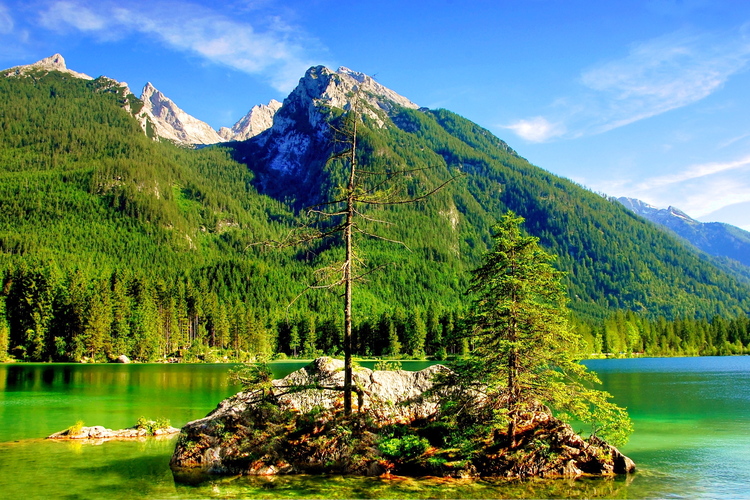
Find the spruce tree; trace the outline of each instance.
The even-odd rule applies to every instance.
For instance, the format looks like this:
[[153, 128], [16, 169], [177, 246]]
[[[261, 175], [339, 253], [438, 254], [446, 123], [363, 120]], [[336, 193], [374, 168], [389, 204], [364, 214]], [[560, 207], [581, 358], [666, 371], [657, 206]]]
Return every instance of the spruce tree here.
[[630, 422], [624, 410], [609, 402], [610, 394], [590, 388], [599, 379], [578, 362], [583, 342], [567, 325], [566, 291], [562, 284], [563, 274], [550, 265], [555, 258], [540, 247], [537, 238], [526, 235], [521, 228], [523, 218], [508, 211], [494, 228], [494, 247], [485, 258], [483, 264], [473, 272], [469, 291], [473, 298], [470, 314], [474, 349], [469, 358], [456, 366], [459, 375], [472, 390], [484, 393], [487, 398], [479, 398], [473, 409], [477, 417], [507, 423], [508, 444], [512, 448], [516, 446], [516, 423], [520, 413], [537, 408], [540, 403], [547, 405], [563, 417], [571, 417], [593, 424], [593, 434], [598, 430], [615, 442], [622, 443], [631, 430]]

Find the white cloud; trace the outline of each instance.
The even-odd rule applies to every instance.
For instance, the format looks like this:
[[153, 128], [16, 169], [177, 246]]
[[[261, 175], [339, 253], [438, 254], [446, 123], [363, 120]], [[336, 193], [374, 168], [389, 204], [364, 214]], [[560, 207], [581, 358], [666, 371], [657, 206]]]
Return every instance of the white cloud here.
[[543, 142], [553, 137], [559, 136], [565, 133], [565, 129], [558, 124], [550, 123], [546, 118], [539, 116], [532, 118], [519, 120], [512, 124], [500, 127], [511, 130], [520, 137], [531, 142]]
[[719, 173], [737, 169], [750, 167], [750, 155], [737, 160], [726, 162], [715, 162], [693, 165], [681, 172], [652, 178], [646, 180], [638, 184], [638, 189], [647, 190], [659, 188], [682, 183], [686, 181], [714, 175]]
[[580, 82], [587, 88], [594, 91], [600, 103], [595, 131], [602, 132], [697, 102], [719, 89], [730, 76], [746, 68], [750, 59], [750, 45], [738, 31], [726, 37], [702, 33], [677, 32], [634, 45], [626, 57], [599, 65], [582, 73]]
[[96, 32], [105, 29], [109, 24], [105, 17], [96, 14], [88, 8], [80, 4], [66, 1], [61, 1], [54, 4], [46, 11], [41, 14], [40, 19], [41, 24], [50, 29], [63, 29], [69, 26], [82, 31]]
[[175, 49], [197, 55], [211, 62], [224, 65], [243, 72], [265, 76], [276, 89], [289, 91], [308, 67], [314, 63], [308, 51], [318, 44], [313, 40], [306, 40], [295, 30], [277, 18], [270, 19], [267, 27], [261, 31], [250, 23], [236, 20], [222, 13], [196, 4], [167, 2], [135, 3], [130, 5], [126, 2], [102, 2], [86, 6], [77, 0], [53, 2], [40, 16], [42, 24], [48, 28], [58, 30], [72, 29], [95, 35], [104, 40], [132, 33], [145, 34]]
[[692, 217], [701, 217], [731, 205], [750, 201], [750, 185], [725, 177], [710, 180], [699, 184], [691, 183], [683, 188], [685, 192], [685, 206], [684, 210], [690, 210]]

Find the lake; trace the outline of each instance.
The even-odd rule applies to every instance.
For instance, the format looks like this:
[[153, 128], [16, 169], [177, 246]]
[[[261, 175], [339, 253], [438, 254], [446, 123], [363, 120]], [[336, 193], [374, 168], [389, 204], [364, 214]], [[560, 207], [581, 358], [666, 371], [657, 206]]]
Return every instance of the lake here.
[[[750, 461], [746, 458], [750, 451], [750, 357], [709, 357], [705, 358], [654, 358], [587, 361], [587, 365], [599, 374], [605, 389], [614, 395], [616, 403], [628, 407], [637, 430], [623, 451], [637, 462], [639, 470], [634, 475], [612, 479], [525, 481], [483, 481], [431, 479], [327, 477], [223, 478], [196, 486], [175, 485], [168, 466], [175, 438], [140, 442], [109, 442], [99, 445], [39, 440], [80, 420], [86, 424], [120, 428], [132, 426], [141, 415], [151, 419], [167, 417], [176, 427], [207, 414], [222, 399], [237, 391], [227, 381], [228, 365], [126, 365], [22, 364], [0, 365], [0, 498], [501, 498], [750, 498]], [[300, 362], [274, 363], [275, 375], [281, 376], [300, 366]], [[420, 369], [428, 363], [404, 363], [404, 369]]]

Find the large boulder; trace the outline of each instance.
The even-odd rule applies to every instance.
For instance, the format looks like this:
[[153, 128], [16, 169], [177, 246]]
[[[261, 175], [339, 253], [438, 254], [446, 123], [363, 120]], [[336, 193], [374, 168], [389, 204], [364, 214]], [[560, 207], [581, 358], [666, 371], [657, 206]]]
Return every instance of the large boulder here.
[[[424, 398], [423, 394], [433, 387], [432, 379], [435, 374], [448, 369], [441, 365], [434, 365], [419, 371], [391, 370], [381, 370], [375, 371], [358, 366], [353, 370], [352, 383], [359, 398], [355, 395], [353, 403], [353, 411], [366, 411], [375, 417], [380, 423], [407, 422], [432, 416], [438, 410], [438, 402], [436, 398]], [[313, 408], [332, 409], [343, 406], [344, 361], [329, 357], [321, 357], [312, 361], [309, 365], [290, 374], [282, 379], [273, 381], [274, 391], [278, 396], [278, 401], [284, 408], [303, 413], [308, 412]], [[312, 387], [306, 390], [296, 390], [302, 387]]]

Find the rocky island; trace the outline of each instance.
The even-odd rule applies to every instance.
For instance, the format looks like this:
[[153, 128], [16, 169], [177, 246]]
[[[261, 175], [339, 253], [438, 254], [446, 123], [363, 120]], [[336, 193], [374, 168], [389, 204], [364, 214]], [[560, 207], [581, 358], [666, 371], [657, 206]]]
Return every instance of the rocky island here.
[[98, 425], [92, 426], [85, 426], [80, 422], [68, 428], [48, 436], [47, 439], [56, 440], [73, 440], [94, 441], [98, 443], [113, 440], [139, 440], [148, 437], [153, 437], [160, 438], [173, 436], [181, 431], [179, 429], [171, 426], [168, 421], [156, 421], [148, 420], [142, 417], [133, 427], [113, 430]]
[[506, 436], [494, 429], [481, 439], [468, 442], [458, 429], [449, 429], [436, 416], [441, 412], [440, 391], [434, 390], [434, 375], [449, 369], [438, 364], [420, 371], [356, 369], [353, 374], [358, 396], [354, 414], [345, 417], [342, 410], [343, 361], [322, 357], [282, 379], [272, 381], [268, 389], [241, 392], [223, 401], [207, 417], [187, 423], [182, 429], [170, 465], [176, 480], [186, 482], [197, 481], [213, 475], [256, 475], [330, 473], [366, 475], [394, 474], [399, 475], [461, 477], [571, 477], [630, 473], [635, 470], [634, 462], [598, 437], [584, 439], [542, 405], [523, 413], [517, 423], [517, 431], [512, 447]]

